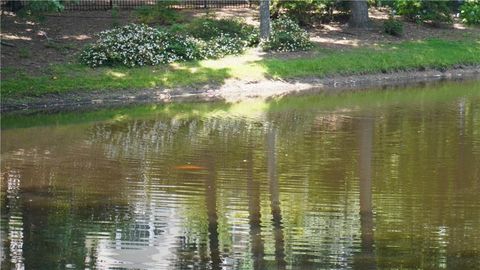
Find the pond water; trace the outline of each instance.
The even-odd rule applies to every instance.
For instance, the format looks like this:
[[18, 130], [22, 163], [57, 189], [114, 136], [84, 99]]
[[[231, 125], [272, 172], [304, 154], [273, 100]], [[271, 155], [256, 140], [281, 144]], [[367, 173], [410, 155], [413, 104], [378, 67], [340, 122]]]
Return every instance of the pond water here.
[[467, 82], [451, 82], [422, 87], [391, 90], [376, 90], [332, 95], [318, 94], [278, 99], [269, 102], [251, 101], [235, 104], [218, 103], [147, 106], [99, 111], [25, 116], [6, 116], [2, 118], [1, 159], [1, 233], [2, 269], [480, 269], [480, 81]]

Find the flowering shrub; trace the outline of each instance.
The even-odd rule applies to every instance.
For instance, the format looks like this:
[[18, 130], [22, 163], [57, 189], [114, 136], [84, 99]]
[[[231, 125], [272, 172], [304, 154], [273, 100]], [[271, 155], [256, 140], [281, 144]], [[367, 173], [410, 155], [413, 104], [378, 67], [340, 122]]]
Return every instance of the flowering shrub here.
[[297, 23], [290, 19], [285, 17], [283, 17], [276, 20], [272, 21], [272, 32], [270, 38], [262, 44], [263, 49], [267, 50], [276, 51], [285, 51], [283, 52], [294, 51], [307, 50], [313, 47], [310, 41], [308, 33], [300, 27]]
[[254, 43], [252, 36], [244, 34], [247, 32], [256, 32], [252, 29], [246, 30], [243, 25], [239, 26], [238, 31], [231, 33], [225, 33], [221, 30], [217, 30], [216, 35], [207, 36], [197, 35], [190, 36], [184, 27], [176, 27], [177, 31], [168, 31], [160, 30], [144, 25], [130, 24], [130, 25], [101, 32], [98, 40], [84, 49], [80, 56], [80, 61], [85, 64], [91, 67], [96, 67], [104, 65], [122, 65], [131, 67], [149, 65], [155, 65], [174, 62], [212, 58], [218, 58], [230, 54], [238, 54], [243, 52], [246, 47]]
[[218, 58], [223, 57], [230, 54], [238, 54], [242, 53], [247, 45], [247, 43], [238, 37], [233, 37], [228, 34], [221, 33], [219, 36], [207, 41], [203, 40], [197, 40], [201, 56], [204, 59], [214, 58]]
[[101, 32], [97, 41], [84, 49], [80, 56], [81, 62], [93, 67], [104, 65], [123, 65], [132, 67], [137, 66], [152, 65], [197, 59], [201, 57], [200, 51], [197, 47], [196, 40], [190, 37], [179, 35], [175, 35], [143, 25], [130, 24], [123, 27]]
[[464, 2], [464, 3], [460, 8], [460, 17], [462, 18], [462, 22], [469, 25], [480, 24], [480, 0], [468, 0]]

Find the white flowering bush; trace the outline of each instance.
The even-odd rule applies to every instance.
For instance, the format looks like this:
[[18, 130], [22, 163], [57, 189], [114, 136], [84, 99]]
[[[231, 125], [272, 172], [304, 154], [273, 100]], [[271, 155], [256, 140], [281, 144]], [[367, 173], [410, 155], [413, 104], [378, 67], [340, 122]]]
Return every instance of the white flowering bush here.
[[80, 55], [80, 61], [90, 67], [122, 65], [130, 67], [150, 65], [156, 65], [174, 62], [222, 57], [231, 54], [239, 54], [243, 52], [247, 46], [251, 45], [252, 40], [235, 33], [226, 33], [219, 31], [214, 35], [207, 38], [203, 38], [190, 35], [186, 32], [182, 31], [168, 31], [156, 29], [145, 25], [130, 24], [123, 27], [113, 29], [101, 32], [97, 41], [86, 47]]
[[144, 25], [131, 24], [122, 27], [100, 32], [98, 40], [84, 49], [80, 56], [81, 62], [92, 67], [96, 67], [104, 65], [122, 65], [131, 67], [149, 65], [155, 65], [180, 61], [192, 60], [202, 58], [202, 55], [197, 45], [197, 40], [191, 37], [182, 35], [176, 35]]
[[238, 37], [234, 36], [233, 37], [228, 34], [219, 33], [220, 35], [211, 39], [207, 41], [199, 39], [197, 41], [199, 46], [201, 57], [205, 59], [220, 58], [230, 54], [240, 54], [244, 51], [247, 46], [247, 42]]
[[304, 30], [294, 21], [286, 17], [282, 17], [272, 21], [272, 32], [270, 38], [262, 43], [263, 49], [269, 51], [278, 51], [287, 52], [307, 50], [312, 48], [312, 44], [309, 38], [308, 33]]

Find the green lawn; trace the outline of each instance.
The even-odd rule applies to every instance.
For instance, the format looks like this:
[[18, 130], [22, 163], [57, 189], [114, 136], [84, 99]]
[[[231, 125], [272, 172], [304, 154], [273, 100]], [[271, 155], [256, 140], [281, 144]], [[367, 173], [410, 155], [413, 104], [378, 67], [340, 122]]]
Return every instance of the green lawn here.
[[222, 84], [227, 78], [235, 78], [251, 80], [278, 78], [322, 77], [339, 74], [345, 75], [387, 72], [406, 70], [440, 69], [462, 65], [480, 65], [480, 40], [451, 41], [439, 40], [428, 40], [413, 42], [405, 42], [394, 45], [383, 45], [376, 48], [358, 48], [345, 51], [333, 50], [323, 50], [316, 53], [314, 57], [289, 59], [273, 58], [266, 59], [256, 58], [249, 60], [248, 55], [230, 56], [225, 59], [201, 61], [153, 67], [133, 68], [101, 68], [93, 69], [77, 64], [52, 66], [45, 76], [32, 76], [23, 74], [14, 70], [1, 70], [4, 74], [9, 73], [6, 80], [2, 80], [1, 90], [3, 98], [16, 98], [38, 96], [49, 93], [62, 93], [74, 91], [104, 90], [112, 91], [120, 89], [141, 89], [159, 87], [166, 87], [199, 86], [209, 84]]

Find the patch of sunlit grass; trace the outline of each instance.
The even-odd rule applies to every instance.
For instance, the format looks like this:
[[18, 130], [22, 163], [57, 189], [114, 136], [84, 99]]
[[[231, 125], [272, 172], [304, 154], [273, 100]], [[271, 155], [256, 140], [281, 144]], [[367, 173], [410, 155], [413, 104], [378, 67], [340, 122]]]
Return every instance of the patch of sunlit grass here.
[[267, 78], [268, 73], [266, 67], [260, 64], [256, 63], [250, 63], [250, 64], [234, 66], [231, 69], [231, 73], [233, 78], [249, 81], [258, 81]]
[[123, 114], [118, 114], [114, 116], [112, 120], [112, 121], [116, 122], [119, 122], [124, 121], [128, 119], [128, 116]]
[[249, 49], [244, 54], [238, 55], [228, 56], [224, 58], [218, 59], [204, 60], [199, 63], [202, 67], [214, 69], [229, 68], [231, 72], [230, 72], [233, 78], [245, 80], [259, 80], [264, 79], [267, 71], [263, 66], [257, 63], [264, 58], [265, 54], [257, 49]]
[[108, 71], [107, 70], [107, 74], [113, 77], [118, 78], [125, 78], [127, 74], [122, 72], [114, 71], [110, 71], [112, 70]]

